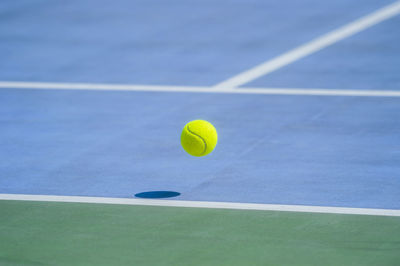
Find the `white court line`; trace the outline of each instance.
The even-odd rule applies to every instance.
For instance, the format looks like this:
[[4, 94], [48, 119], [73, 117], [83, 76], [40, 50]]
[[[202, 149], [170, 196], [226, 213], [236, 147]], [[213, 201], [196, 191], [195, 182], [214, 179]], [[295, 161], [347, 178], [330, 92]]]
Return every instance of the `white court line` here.
[[154, 92], [173, 92], [196, 93], [212, 93], [235, 94], [255, 94], [278, 95], [298, 95], [321, 96], [353, 96], [376, 97], [400, 97], [400, 91], [386, 90], [348, 90], [326, 89], [277, 88], [248, 88], [226, 89], [222, 89], [210, 87], [180, 86], [163, 86], [141, 85], [117, 84], [100, 84], [78, 83], [59, 83], [37, 82], [18, 82], [4, 81], [0, 83], [0, 88], [7, 89], [20, 89], [55, 90], [83, 90], [106, 91], [131, 91]]
[[299, 212], [314, 213], [343, 214], [364, 215], [387, 216], [400, 216], [400, 210], [386, 209], [353, 208], [314, 206], [292, 205], [259, 204], [251, 203], [217, 202], [201, 201], [160, 200], [148, 199], [115, 198], [101, 197], [64, 196], [38, 195], [15, 194], [0, 194], [0, 200], [34, 201], [49, 202], [89, 203], [104, 204], [129, 205], [154, 206], [175, 207], [207, 208], [216, 209], [254, 210], [271, 211]]
[[400, 14], [400, 1], [397, 1], [370, 14], [319, 37], [307, 43], [276, 57], [250, 69], [215, 85], [216, 88], [234, 88], [240, 86], [285, 66], [335, 43], [368, 28], [392, 17]]

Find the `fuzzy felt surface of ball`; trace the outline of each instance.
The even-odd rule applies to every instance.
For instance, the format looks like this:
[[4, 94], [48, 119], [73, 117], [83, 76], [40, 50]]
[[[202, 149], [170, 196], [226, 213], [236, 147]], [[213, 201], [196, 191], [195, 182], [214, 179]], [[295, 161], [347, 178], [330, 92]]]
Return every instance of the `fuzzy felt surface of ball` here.
[[186, 124], [182, 131], [181, 138], [181, 142], [182, 146], [186, 152], [193, 156], [197, 156], [199, 157], [207, 155], [213, 151], [217, 143], [218, 137], [217, 132], [214, 126], [210, 122], [203, 120], [194, 120]]

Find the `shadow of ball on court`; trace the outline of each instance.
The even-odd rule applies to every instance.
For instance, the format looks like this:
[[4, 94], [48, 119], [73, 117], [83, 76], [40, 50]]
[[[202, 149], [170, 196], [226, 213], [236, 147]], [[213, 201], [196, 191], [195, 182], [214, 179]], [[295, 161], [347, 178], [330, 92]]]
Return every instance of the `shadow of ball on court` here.
[[135, 197], [142, 198], [157, 199], [164, 198], [178, 197], [181, 193], [173, 191], [150, 191], [146, 192], [141, 192], [134, 195]]

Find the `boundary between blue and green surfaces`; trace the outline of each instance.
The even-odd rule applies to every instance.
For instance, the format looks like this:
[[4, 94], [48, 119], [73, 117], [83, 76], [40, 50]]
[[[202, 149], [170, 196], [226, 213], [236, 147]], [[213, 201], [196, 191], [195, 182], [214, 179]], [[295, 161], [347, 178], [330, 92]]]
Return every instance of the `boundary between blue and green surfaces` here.
[[223, 202], [201, 201], [167, 200], [143, 199], [121, 198], [102, 197], [74, 196], [39, 195], [18, 194], [0, 194], [0, 200], [34, 201], [55, 202], [84, 203], [109, 204], [124, 205], [162, 206], [163, 207], [183, 207], [200, 208], [223, 209], [249, 210], [270, 211], [302, 212], [309, 213], [347, 214], [360, 215], [389, 216], [400, 216], [400, 210], [392, 209], [353, 208], [345, 207], [316, 206], [296, 205], [265, 204], [255, 203]]

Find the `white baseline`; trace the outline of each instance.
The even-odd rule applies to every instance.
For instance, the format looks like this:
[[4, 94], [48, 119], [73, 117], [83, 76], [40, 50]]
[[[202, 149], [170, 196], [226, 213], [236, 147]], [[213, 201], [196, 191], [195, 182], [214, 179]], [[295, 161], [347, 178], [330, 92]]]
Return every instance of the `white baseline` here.
[[388, 209], [351, 208], [339, 207], [312, 206], [296, 205], [285, 205], [267, 204], [245, 203], [223, 202], [195, 201], [167, 200], [142, 199], [120, 198], [98, 197], [66, 196], [36, 195], [16, 194], [0, 194], [0, 200], [34, 201], [49, 202], [87, 203], [104, 204], [129, 205], [154, 206], [173, 207], [209, 208], [214, 209], [254, 210], [265, 211], [303, 212], [308, 213], [346, 214], [359, 215], [390, 216], [400, 216], [400, 210]]
[[209, 87], [183, 86], [165, 86], [121, 84], [104, 84], [82, 83], [62, 83], [40, 82], [26, 82], [0, 81], [0, 89], [20, 89], [43, 90], [77, 90], [100, 91], [127, 91], [150, 92], [169, 92], [192, 93], [212, 93], [233, 94], [288, 95], [321, 96], [344, 96], [367, 97], [400, 97], [400, 91], [388, 90], [349, 90], [327, 89], [313, 89], [291, 88], [244, 88], [228, 89]]
[[216, 88], [235, 88], [279, 69], [300, 59], [318, 51], [337, 42], [368, 28], [390, 18], [400, 14], [400, 1], [397, 1], [370, 14], [360, 18], [357, 20], [319, 37], [311, 41], [285, 53], [250, 69], [226, 80], [215, 85]]

